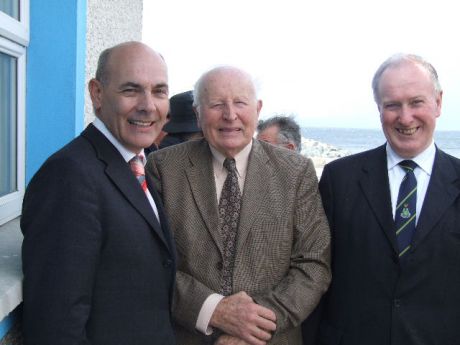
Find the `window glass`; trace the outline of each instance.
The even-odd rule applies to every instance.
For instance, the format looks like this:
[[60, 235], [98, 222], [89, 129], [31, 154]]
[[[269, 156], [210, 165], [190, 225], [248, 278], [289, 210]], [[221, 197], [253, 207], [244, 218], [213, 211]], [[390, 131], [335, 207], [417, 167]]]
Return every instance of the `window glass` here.
[[0, 52], [0, 163], [0, 197], [13, 192], [17, 191], [17, 59], [6, 54]]
[[3, 12], [19, 21], [19, 0], [0, 0], [0, 11]]

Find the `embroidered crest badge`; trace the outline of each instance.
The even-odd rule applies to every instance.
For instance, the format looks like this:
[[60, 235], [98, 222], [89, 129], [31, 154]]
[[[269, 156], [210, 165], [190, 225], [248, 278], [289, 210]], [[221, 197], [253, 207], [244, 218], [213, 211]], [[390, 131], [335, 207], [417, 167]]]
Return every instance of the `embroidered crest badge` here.
[[400, 216], [402, 217], [400, 218], [406, 219], [411, 217], [411, 214], [408, 208], [409, 205], [408, 204], [404, 204], [404, 206], [402, 210]]

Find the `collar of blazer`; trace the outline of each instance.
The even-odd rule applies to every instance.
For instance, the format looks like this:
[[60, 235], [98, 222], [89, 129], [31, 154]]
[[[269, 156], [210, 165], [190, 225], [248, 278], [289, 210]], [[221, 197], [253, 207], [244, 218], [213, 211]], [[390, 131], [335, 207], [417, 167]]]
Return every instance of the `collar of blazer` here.
[[[106, 164], [105, 172], [108, 177], [118, 188], [123, 196], [127, 198], [134, 208], [138, 211], [169, 250], [171, 249], [160, 225], [142, 189], [138, 187], [138, 182], [132, 173], [121, 155], [105, 136], [91, 124], [82, 132], [82, 136], [90, 142], [96, 153], [97, 158]], [[159, 213], [162, 213], [160, 205], [156, 199], [155, 201], [158, 207]]]
[[[424, 203], [413, 241], [411, 250], [414, 251], [432, 230], [438, 222], [445, 210], [453, 204], [458, 197], [460, 192], [460, 160], [452, 157], [437, 148], [433, 169]], [[383, 230], [391, 244], [396, 254], [398, 252], [393, 219], [391, 208], [391, 199], [388, 186], [389, 185], [387, 167], [385, 144], [373, 150], [364, 153], [362, 169], [362, 174], [359, 179], [360, 186]]]
[[447, 208], [451, 207], [459, 196], [460, 192], [460, 160], [450, 156], [436, 147], [436, 153], [433, 168], [421, 213], [417, 225], [416, 231], [414, 235], [412, 246], [412, 250], [416, 250], [417, 247], [435, 227], [445, 212]]

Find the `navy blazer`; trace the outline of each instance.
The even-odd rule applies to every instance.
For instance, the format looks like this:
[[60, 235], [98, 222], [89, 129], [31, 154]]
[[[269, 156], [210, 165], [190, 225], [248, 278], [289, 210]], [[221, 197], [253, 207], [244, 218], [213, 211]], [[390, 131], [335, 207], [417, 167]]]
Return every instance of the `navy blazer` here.
[[412, 345], [447, 345], [460, 344], [460, 160], [437, 149], [432, 173], [410, 252], [400, 261], [398, 257], [397, 244], [391, 206], [385, 145], [373, 150], [340, 159], [329, 164], [324, 169], [320, 183], [320, 189], [326, 213], [331, 226], [332, 240], [332, 283], [324, 300], [319, 337], [319, 344], [364, 345]]
[[118, 150], [93, 125], [89, 125], [82, 134], [48, 159], [32, 179], [24, 197], [21, 227], [24, 234], [23, 251], [24, 290], [23, 329], [25, 344], [42, 345], [56, 344], [68, 345], [77, 344], [109, 345], [175, 344], [170, 309], [175, 274], [175, 249], [160, 199], [155, 191], [148, 185], [159, 211], [161, 226], [137, 180]]

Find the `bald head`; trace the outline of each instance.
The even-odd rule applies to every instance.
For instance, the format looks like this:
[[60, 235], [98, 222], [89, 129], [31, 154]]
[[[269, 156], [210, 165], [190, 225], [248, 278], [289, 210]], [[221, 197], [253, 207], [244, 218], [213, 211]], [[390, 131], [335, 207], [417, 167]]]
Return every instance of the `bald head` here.
[[128, 54], [134, 54], [141, 51], [147, 54], [151, 54], [159, 59], [161, 63], [165, 64], [164, 59], [161, 55], [152, 49], [148, 46], [140, 42], [134, 41], [129, 41], [118, 44], [112, 47], [106, 49], [101, 53], [99, 57], [98, 62], [95, 78], [104, 84], [108, 84], [111, 73], [111, 70], [113, 70], [113, 60], [117, 60], [119, 55]]
[[169, 108], [169, 94], [167, 68], [163, 58], [156, 52], [141, 42], [126, 42], [105, 50], [100, 56], [96, 77], [89, 82], [89, 90], [96, 116], [101, 120], [116, 139], [127, 149], [134, 153], [139, 153], [142, 149], [151, 145], [159, 134], [166, 120], [166, 116]]

